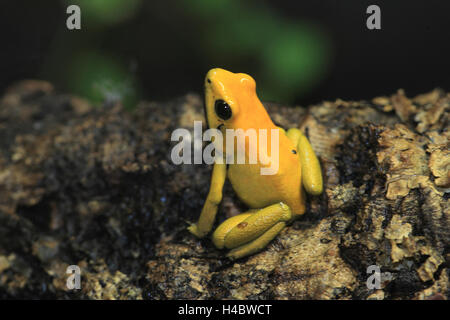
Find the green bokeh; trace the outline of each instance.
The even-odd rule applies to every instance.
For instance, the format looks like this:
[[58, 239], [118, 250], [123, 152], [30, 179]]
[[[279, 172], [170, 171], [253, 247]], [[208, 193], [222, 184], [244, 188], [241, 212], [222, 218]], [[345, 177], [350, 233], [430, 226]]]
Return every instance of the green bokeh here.
[[[255, 6], [248, 2], [233, 0], [221, 0], [217, 1], [203, 0], [180, 0], [188, 13], [193, 15], [201, 21], [207, 28], [201, 29], [203, 42], [199, 43], [206, 57], [214, 62], [216, 67], [227, 67], [235, 64], [239, 65], [239, 61], [251, 61], [252, 69], [256, 69], [256, 73], [250, 74], [256, 78], [258, 91], [261, 98], [266, 100], [290, 103], [316, 86], [324, 76], [329, 63], [331, 46], [326, 35], [319, 27], [306, 21], [290, 21], [262, 4]], [[237, 72], [245, 72], [245, 70], [229, 70]]]
[[329, 58], [326, 41], [323, 41], [323, 37], [317, 29], [306, 27], [293, 27], [279, 34], [272, 42], [267, 44], [267, 46], [262, 52], [261, 60], [264, 65], [262, 75], [261, 94], [264, 99], [272, 101], [282, 99], [286, 101], [292, 101], [296, 96], [300, 96], [315, 86], [325, 73], [325, 67]]
[[79, 6], [81, 10], [83, 20], [86, 21], [86, 27], [97, 26], [107, 26], [117, 24], [133, 17], [141, 5], [141, 0], [65, 0], [66, 4], [69, 5], [73, 4]]
[[73, 92], [85, 97], [97, 105], [106, 103], [113, 104], [119, 102], [128, 108], [133, 108], [138, 101], [137, 85], [133, 76], [114, 59], [100, 54], [87, 52], [73, 56], [68, 72], [70, 76], [68, 82]]
[[[53, 74], [49, 78], [62, 79], [68, 90], [85, 96], [96, 103], [119, 100], [127, 107], [133, 107], [139, 97], [140, 85], [133, 73], [124, 66], [130, 65], [130, 54], [135, 50], [141, 54], [139, 63], [148, 69], [165, 70], [173, 73], [178, 67], [189, 72], [189, 68], [179, 65], [173, 54], [164, 59], [165, 49], [187, 57], [179, 61], [193, 61], [196, 72], [206, 72], [207, 68], [220, 67], [236, 72], [246, 72], [255, 78], [259, 97], [264, 100], [291, 104], [315, 88], [325, 76], [328, 68], [332, 49], [326, 33], [316, 24], [303, 20], [291, 20], [263, 2], [234, 0], [174, 0], [173, 4], [152, 3], [139, 0], [61, 0], [66, 4], [77, 4], [81, 7], [82, 30], [70, 33], [62, 32], [48, 68]], [[169, 35], [178, 29], [190, 46], [181, 48], [180, 41], [171, 43], [171, 38], [155, 37], [155, 32], [165, 33]], [[152, 42], [151, 50], [147, 38], [136, 36], [133, 27], [143, 28], [149, 27], [149, 35], [160, 40]], [[148, 59], [141, 53], [145, 50], [159, 51], [154, 60]], [[125, 33], [119, 31], [133, 25], [124, 22], [140, 21]], [[133, 49], [122, 50], [124, 41]], [[60, 68], [62, 58], [68, 68]], [[157, 21], [157, 25], [151, 23], [147, 24], [146, 20]], [[136, 38], [124, 39], [124, 34]], [[152, 76], [147, 73], [142, 73], [146, 77]], [[154, 19], [162, 15], [164, 19]], [[121, 59], [111, 59], [113, 55]], [[177, 92], [173, 95], [184, 94]], [[150, 95], [155, 93], [147, 91]]]

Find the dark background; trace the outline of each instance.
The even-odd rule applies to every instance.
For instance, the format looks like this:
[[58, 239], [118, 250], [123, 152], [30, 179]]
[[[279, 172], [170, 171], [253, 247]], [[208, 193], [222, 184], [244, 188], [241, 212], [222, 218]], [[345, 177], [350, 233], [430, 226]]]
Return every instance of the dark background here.
[[[195, 0], [148, 1], [138, 0], [23, 1], [1, 0], [0, 5], [0, 92], [16, 81], [28, 78], [49, 79], [60, 91], [77, 93], [97, 102], [117, 98], [132, 108], [138, 99], [165, 100], [191, 92], [202, 93], [203, 77], [210, 67], [222, 67], [234, 72], [246, 72], [256, 79], [259, 93], [264, 100], [305, 105], [338, 98], [349, 99], [368, 99], [378, 95], [389, 95], [402, 87], [410, 97], [437, 87], [450, 90], [449, 34], [450, 26], [450, 6], [448, 1], [383, 1], [341, 0], [279, 1]], [[82, 30], [69, 32], [66, 27], [66, 8], [69, 4], [79, 4], [82, 12]], [[367, 30], [366, 25], [366, 7], [374, 3], [381, 7], [382, 30]]]

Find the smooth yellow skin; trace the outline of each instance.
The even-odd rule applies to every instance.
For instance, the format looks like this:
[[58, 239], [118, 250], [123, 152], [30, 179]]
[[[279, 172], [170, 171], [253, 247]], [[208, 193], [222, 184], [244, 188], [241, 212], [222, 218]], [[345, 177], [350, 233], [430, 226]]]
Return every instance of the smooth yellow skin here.
[[[255, 164], [248, 164], [248, 141], [246, 141], [246, 164], [236, 164], [214, 164], [210, 190], [198, 221], [188, 228], [191, 233], [200, 238], [206, 236], [212, 229], [219, 204], [222, 199], [222, 191], [225, 180], [228, 177], [238, 197], [249, 206], [250, 210], [226, 220], [214, 231], [212, 238], [216, 247], [231, 249], [227, 256], [232, 259], [236, 259], [253, 254], [262, 249], [284, 229], [286, 225], [304, 213], [305, 209], [305, 199], [304, 190], [313, 195], [322, 194], [323, 186], [320, 164], [307, 138], [295, 127], [286, 132], [274, 124], [256, 94], [256, 84], [251, 76], [240, 73], [232, 73], [223, 69], [216, 68], [209, 71], [205, 78], [205, 100], [207, 121], [210, 128], [219, 128], [225, 135], [225, 129], [256, 129], [279, 130], [279, 149], [278, 172], [273, 175], [261, 175], [260, 169], [268, 166], [259, 162]], [[215, 101], [219, 99], [223, 100], [231, 107], [232, 115], [230, 119], [224, 120], [215, 113]], [[269, 132], [268, 137], [269, 151], [271, 142]], [[224, 150], [226, 150], [226, 144], [224, 139]]]

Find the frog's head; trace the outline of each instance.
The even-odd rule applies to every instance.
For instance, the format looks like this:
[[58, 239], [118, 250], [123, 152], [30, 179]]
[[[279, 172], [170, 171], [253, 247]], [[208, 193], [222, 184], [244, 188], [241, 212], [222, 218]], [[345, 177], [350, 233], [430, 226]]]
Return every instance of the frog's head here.
[[262, 128], [267, 124], [272, 123], [264, 107], [258, 98], [256, 92], [256, 85], [255, 81], [251, 76], [241, 73], [234, 73], [218, 68], [214, 68], [209, 71], [205, 78], [205, 100], [206, 116], [209, 128], [228, 129]]

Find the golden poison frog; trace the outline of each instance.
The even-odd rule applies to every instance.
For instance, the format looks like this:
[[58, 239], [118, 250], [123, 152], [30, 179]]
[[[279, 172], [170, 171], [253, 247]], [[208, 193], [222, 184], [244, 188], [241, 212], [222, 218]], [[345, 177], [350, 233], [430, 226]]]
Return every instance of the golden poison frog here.
[[[305, 212], [305, 191], [313, 195], [320, 195], [323, 189], [322, 176], [319, 162], [308, 140], [299, 129], [293, 128], [285, 131], [273, 123], [256, 93], [256, 84], [253, 78], [247, 74], [230, 72], [223, 69], [216, 68], [209, 71], [205, 78], [205, 102], [207, 123], [210, 128], [216, 128], [224, 133], [231, 129], [241, 129], [245, 132], [249, 129], [255, 129], [259, 143], [261, 129], [278, 130], [278, 140], [272, 139], [270, 133], [265, 136], [267, 144], [277, 143], [278, 157], [271, 157], [272, 161], [277, 161], [275, 166], [278, 170], [273, 174], [261, 174], [261, 169], [268, 166], [264, 158], [263, 149], [256, 143], [256, 152], [258, 156], [256, 163], [249, 163], [249, 137], [245, 137], [245, 143], [238, 144], [231, 150], [235, 152], [240, 148], [245, 148], [245, 163], [237, 163], [215, 162], [213, 169], [209, 192], [197, 223], [190, 225], [188, 229], [191, 233], [200, 238], [206, 236], [212, 229], [217, 211], [222, 198], [222, 190], [226, 178], [228, 178], [236, 194], [250, 208], [247, 212], [231, 217], [218, 226], [212, 236], [213, 242], [218, 249], [226, 248], [230, 250], [227, 255], [232, 260], [256, 253], [265, 247], [291, 222]], [[224, 150], [230, 151], [226, 148], [227, 140], [223, 139]]]

